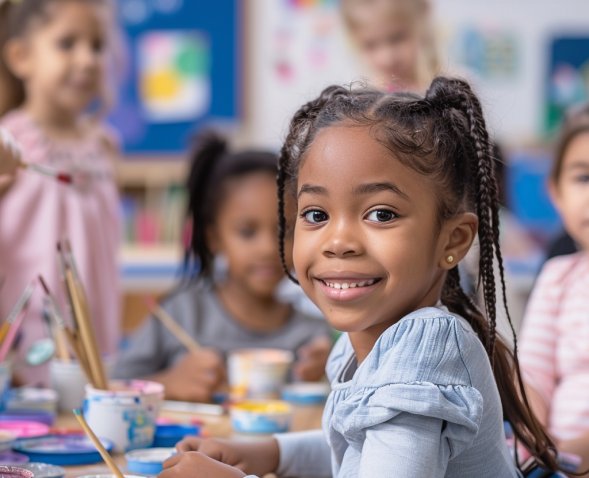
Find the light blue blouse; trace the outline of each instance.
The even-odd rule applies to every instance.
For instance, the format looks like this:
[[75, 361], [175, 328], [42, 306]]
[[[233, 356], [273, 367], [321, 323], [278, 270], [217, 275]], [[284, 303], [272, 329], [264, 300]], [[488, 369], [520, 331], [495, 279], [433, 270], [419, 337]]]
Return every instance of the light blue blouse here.
[[378, 478], [382, 477], [409, 478], [514, 478], [519, 476], [506, 445], [500, 399], [487, 355], [482, 344], [466, 320], [449, 313], [445, 307], [419, 309], [386, 330], [362, 364], [358, 366], [349, 338], [345, 333], [334, 347], [327, 366], [327, 373], [332, 385], [323, 418], [323, 431], [295, 433], [276, 436], [280, 447], [279, 476], [331, 476], [339, 478]]

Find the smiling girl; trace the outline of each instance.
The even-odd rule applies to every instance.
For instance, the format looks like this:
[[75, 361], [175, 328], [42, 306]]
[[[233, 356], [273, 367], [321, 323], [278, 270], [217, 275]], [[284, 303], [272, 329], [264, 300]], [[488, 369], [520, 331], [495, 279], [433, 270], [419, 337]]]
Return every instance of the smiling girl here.
[[[511, 421], [517, 439], [550, 471], [558, 468], [549, 449], [552, 443], [527, 406], [516, 359], [496, 332], [496, 289], [492, 259], [496, 258], [502, 272], [499, 244], [498, 203], [489, 141], [481, 106], [468, 84], [460, 79], [436, 78], [424, 96], [408, 93], [385, 93], [368, 89], [331, 87], [296, 113], [281, 155], [279, 180], [282, 238], [286, 222], [284, 204], [285, 190], [296, 197], [298, 213], [294, 239], [294, 266], [302, 288], [335, 328], [345, 332], [336, 345], [326, 367], [333, 388], [323, 415], [323, 431], [281, 435], [261, 443], [247, 444], [189, 439], [177, 445], [183, 453], [167, 461], [161, 477], [242, 477], [244, 472], [261, 476], [271, 471], [283, 476], [502, 478], [519, 476], [506, 444], [503, 419]], [[460, 288], [457, 264], [465, 257], [477, 232], [480, 238], [480, 279], [484, 292], [487, 320]]]

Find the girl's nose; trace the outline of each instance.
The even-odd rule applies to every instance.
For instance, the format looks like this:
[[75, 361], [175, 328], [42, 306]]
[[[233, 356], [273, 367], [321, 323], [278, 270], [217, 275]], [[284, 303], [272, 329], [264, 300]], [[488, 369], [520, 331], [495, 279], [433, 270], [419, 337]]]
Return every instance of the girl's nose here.
[[326, 239], [322, 246], [322, 253], [327, 257], [351, 257], [363, 254], [364, 248], [362, 244], [359, 232], [341, 222], [325, 229]]

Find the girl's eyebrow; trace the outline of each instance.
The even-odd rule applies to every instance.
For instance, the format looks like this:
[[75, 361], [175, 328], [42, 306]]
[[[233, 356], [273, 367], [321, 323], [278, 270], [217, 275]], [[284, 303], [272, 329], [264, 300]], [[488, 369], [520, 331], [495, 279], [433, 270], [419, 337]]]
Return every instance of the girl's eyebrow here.
[[409, 202], [409, 197], [403, 192], [394, 183], [388, 182], [381, 182], [379, 183], [369, 183], [360, 185], [355, 189], [354, 194], [356, 195], [371, 194], [383, 191], [390, 191], [396, 194]]
[[589, 160], [578, 160], [573, 163], [569, 165], [565, 168], [569, 170], [574, 169], [589, 169]]
[[300, 198], [302, 194], [307, 193], [307, 194], [325, 196], [329, 196], [327, 189], [321, 186], [317, 186], [308, 184], [304, 184], [301, 188], [298, 194], [297, 198]]

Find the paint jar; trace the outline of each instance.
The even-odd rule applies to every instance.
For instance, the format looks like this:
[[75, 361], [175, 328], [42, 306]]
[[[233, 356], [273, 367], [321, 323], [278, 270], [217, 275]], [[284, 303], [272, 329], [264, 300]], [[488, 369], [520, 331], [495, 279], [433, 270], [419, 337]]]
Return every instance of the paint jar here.
[[[88, 381], [82, 370], [80, 364], [74, 360], [67, 362], [55, 357], [49, 364], [49, 370], [51, 387], [58, 392], [60, 397], [58, 404], [59, 411], [66, 412], [71, 412], [72, 409], [82, 407], [85, 396], [85, 387]], [[107, 379], [110, 377], [115, 362], [114, 357], [107, 357], [103, 359], [104, 368]]]
[[163, 462], [177, 454], [176, 449], [172, 447], [173, 448], [152, 448], [144, 450], [137, 450], [129, 452], [125, 456], [127, 463], [127, 468], [129, 472], [138, 473], [148, 475], [156, 475], [163, 471]]
[[283, 401], [265, 400], [254, 400], [250, 401], [245, 401], [231, 406], [230, 411], [231, 421], [233, 429], [238, 433], [255, 434], [270, 434], [287, 432], [291, 423], [293, 412], [292, 407], [287, 403]]
[[156, 425], [156, 420], [163, 402], [164, 394], [164, 386], [155, 382], [135, 380], [128, 381], [109, 381], [109, 390], [102, 390], [96, 389], [90, 384], [86, 385], [86, 399], [84, 403], [84, 415], [88, 424], [98, 437], [108, 439], [114, 443], [114, 452], [121, 453], [132, 450], [150, 447], [154, 440]]
[[228, 376], [231, 400], [242, 400], [247, 398], [258, 399], [271, 399], [279, 397], [281, 388], [286, 382], [290, 366], [294, 360], [294, 354], [290, 351], [274, 349], [247, 349], [231, 352], [228, 357]]

